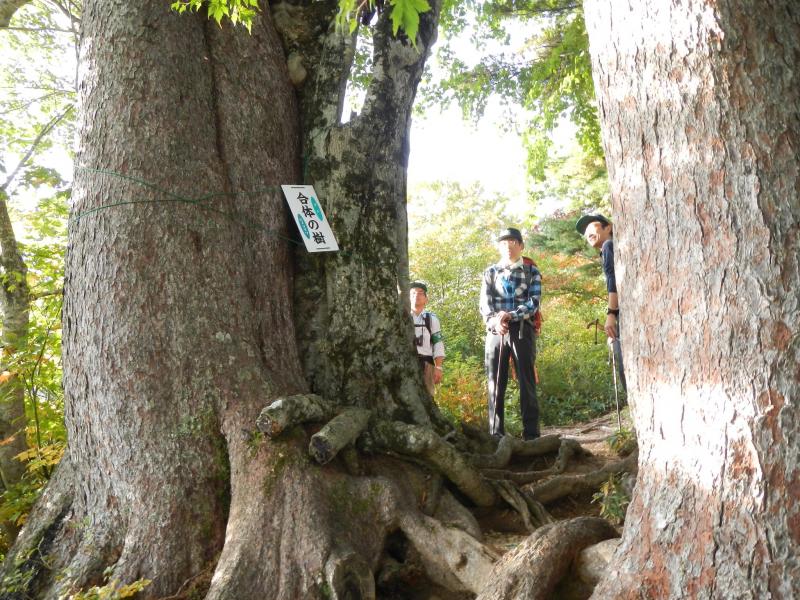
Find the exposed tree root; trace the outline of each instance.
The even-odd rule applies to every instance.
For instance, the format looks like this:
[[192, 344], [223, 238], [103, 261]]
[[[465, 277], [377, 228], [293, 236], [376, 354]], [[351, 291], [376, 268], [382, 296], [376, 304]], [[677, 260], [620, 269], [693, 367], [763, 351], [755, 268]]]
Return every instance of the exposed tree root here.
[[472, 464], [479, 468], [486, 468], [499, 469], [508, 465], [512, 457], [530, 457], [546, 455], [557, 451], [562, 443], [560, 436], [556, 435], [548, 435], [529, 441], [525, 441], [509, 436], [503, 436], [498, 443], [496, 451], [492, 454], [486, 455], [476, 454], [469, 457]]
[[495, 481], [493, 484], [499, 495], [513, 508], [519, 513], [528, 531], [533, 532], [539, 527], [553, 522], [552, 518], [541, 504], [532, 498], [529, 494], [512, 483], [507, 481]]
[[603, 519], [591, 517], [582, 517], [552, 524], [539, 529], [517, 548], [503, 557], [495, 566], [491, 574], [487, 579], [488, 583], [479, 593], [476, 600], [548, 600], [553, 598], [553, 590], [567, 572], [573, 560], [582, 549], [586, 547], [617, 535], [613, 527]]
[[411, 425], [400, 422], [380, 421], [368, 432], [377, 450], [387, 449], [403, 454], [419, 457], [434, 466], [478, 506], [490, 506], [495, 504], [497, 497], [494, 490], [475, 468], [471, 466], [464, 456], [439, 436], [429, 427]]
[[540, 437], [534, 440], [526, 441], [514, 438], [513, 453], [513, 457], [527, 458], [547, 455], [556, 452], [561, 445], [562, 439], [559, 435], [553, 434]]
[[[519, 485], [523, 485], [529, 483], [554, 475], [563, 473], [572, 457], [582, 455], [588, 453], [580, 445], [577, 441], [570, 439], [562, 439], [560, 443], [558, 456], [553, 466], [548, 469], [536, 471], [516, 472], [508, 470], [487, 468], [482, 469], [482, 473], [490, 479], [511, 481]], [[548, 439], [547, 448], [553, 443]], [[534, 442], [526, 442], [529, 444]]]
[[341, 449], [355, 441], [366, 427], [372, 413], [368, 410], [354, 407], [350, 407], [345, 409], [338, 415], [329, 421], [319, 432], [312, 436], [309, 447], [309, 452], [319, 464], [325, 464], [332, 460]]
[[485, 428], [480, 428], [470, 423], [461, 420], [460, 425], [461, 430], [465, 437], [473, 441], [489, 446], [493, 446], [496, 444], [496, 440], [487, 432]]
[[325, 574], [332, 600], [347, 600], [356, 598], [366, 600], [371, 600], [375, 598], [375, 578], [370, 568], [358, 554], [351, 550], [338, 549], [333, 551], [326, 562], [325, 569]]
[[[375, 598], [376, 589], [401, 588], [427, 577], [431, 585], [456, 594], [480, 593], [479, 598], [548, 598], [574, 556], [584, 547], [616, 534], [612, 526], [602, 519], [580, 519], [556, 524], [543, 505], [568, 495], [595, 491], [610, 474], [636, 470], [636, 455], [589, 474], [562, 476], [574, 457], [587, 453], [576, 440], [553, 435], [526, 442], [506, 435], [497, 442], [479, 431], [464, 427], [464, 434], [451, 434], [447, 440], [429, 426], [371, 419], [372, 412], [358, 408], [346, 408], [337, 415], [335, 406], [312, 394], [282, 398], [263, 410], [257, 424], [270, 438], [297, 424], [328, 420], [321, 430], [312, 436], [308, 451], [318, 463], [325, 464], [341, 453], [343, 465], [350, 474], [360, 479], [364, 470], [354, 446], [370, 454], [385, 454], [419, 467], [432, 470], [427, 477], [420, 475], [415, 485], [419, 494], [413, 511], [408, 505], [398, 514], [396, 535], [406, 542], [387, 542], [390, 546], [407, 544], [407, 550], [385, 552], [380, 561], [369, 564], [363, 555], [345, 548], [332, 551], [325, 568], [325, 578], [332, 598]], [[481, 529], [473, 515], [445, 488], [446, 479], [478, 508], [486, 510], [504, 502], [517, 513], [527, 531], [535, 532], [511, 558], [502, 560], [502, 567], [494, 565], [499, 556], [481, 542]], [[559, 452], [551, 469], [518, 473], [504, 468], [516, 459], [543, 456]], [[518, 487], [546, 477], [553, 478], [536, 486]], [[467, 452], [472, 448], [480, 448], [479, 454]], [[527, 565], [519, 564], [523, 554]]]
[[22, 528], [15, 544], [3, 563], [0, 573], [0, 598], [34, 597], [38, 591], [50, 583], [54, 575], [50, 562], [54, 559], [50, 556], [54, 540], [59, 534], [69, 516], [73, 501], [72, 476], [72, 466], [67, 454], [65, 455], [39, 501], [35, 506], [28, 518], [26, 526]]
[[469, 456], [469, 460], [475, 467], [480, 469], [487, 468], [500, 468], [506, 466], [509, 462], [513, 453], [514, 438], [510, 436], [504, 436], [498, 441], [496, 451], [492, 454], [476, 454]]
[[448, 491], [446, 489], [442, 489], [441, 497], [436, 510], [431, 516], [439, 521], [446, 526], [455, 527], [464, 531], [480, 542], [483, 540], [483, 534], [480, 526], [475, 516]]
[[[333, 405], [312, 394], [284, 398], [263, 410], [258, 425], [270, 438], [298, 424], [331, 419], [311, 440], [306, 450], [321, 465], [341, 455], [340, 465], [349, 475], [342, 474], [317, 495], [301, 485], [310, 495], [302, 504], [315, 506], [314, 515], [321, 515], [326, 502], [337, 508], [325, 518], [346, 515], [344, 527], [373, 528], [376, 538], [364, 548], [354, 542], [362, 538], [342, 531], [328, 540], [328, 555], [320, 554], [317, 581], [331, 598], [375, 598], [381, 587], [428, 585], [440, 591], [443, 598], [460, 598], [479, 593], [481, 598], [548, 598], [559, 577], [575, 553], [587, 545], [609, 536], [610, 525], [599, 526], [590, 519], [588, 534], [579, 526], [582, 521], [555, 524], [543, 505], [567, 494], [593, 491], [612, 473], [635, 469], [637, 459], [634, 455], [589, 475], [559, 477], [528, 490], [517, 487], [526, 477], [562, 474], [572, 458], [584, 451], [576, 441], [550, 435], [528, 443], [508, 437], [501, 440], [493, 454], [470, 454], [460, 451], [429, 427], [371, 419], [370, 411], [348, 407], [336, 415]], [[78, 581], [82, 587], [101, 583], [103, 569], [112, 564], [124, 569], [124, 547], [94, 530], [91, 537], [75, 531], [71, 551], [57, 559], [58, 564], [45, 566], [37, 578], [54, 593], [70, 594]], [[528, 565], [504, 558], [499, 572], [497, 551], [482, 543], [482, 531], [473, 514], [450, 491], [457, 490], [471, 501], [473, 508], [487, 510], [505, 503], [518, 514], [527, 531], [536, 532], [523, 546]], [[500, 469], [484, 469], [484, 474], [470, 462], [506, 466], [513, 458], [551, 454], [558, 449], [558, 458], [549, 470], [519, 474]], [[55, 503], [41, 505], [52, 512], [49, 539], [67, 536], [63, 512], [69, 505], [69, 495], [62, 495], [61, 514]], [[222, 565], [233, 564], [229, 556], [217, 565], [210, 597], [218, 597], [238, 572]], [[299, 429], [286, 439], [298, 456], [286, 459], [298, 464], [307, 447]], [[401, 556], [385, 551], [375, 552], [394, 535], [402, 538], [408, 549]], [[381, 456], [359, 457], [355, 441], [361, 449], [397, 457], [400, 462]], [[267, 531], [266, 516], [249, 514], [254, 504], [250, 503], [246, 519], [254, 518]], [[293, 500], [286, 499], [281, 511], [302, 511]], [[287, 449], [267, 443], [279, 455], [293, 456]], [[304, 575], [293, 575], [302, 589], [309, 585]], [[53, 581], [55, 572], [70, 573], [61, 583]], [[459, 435], [452, 442], [470, 444], [469, 439]], [[312, 468], [307, 474], [312, 482], [319, 470]], [[196, 576], [208, 578], [209, 572], [203, 571]]]
[[496, 469], [481, 469], [483, 475], [492, 480], [501, 480], [513, 482], [518, 485], [522, 485], [534, 482], [556, 474], [552, 468], [538, 471], [532, 471], [516, 472], [508, 470]]
[[556, 460], [552, 468], [553, 474], [560, 474], [564, 472], [572, 458], [589, 454], [581, 445], [578, 441], [568, 438], [563, 438], [561, 442]]
[[406, 513], [400, 519], [400, 528], [421, 555], [428, 576], [436, 583], [452, 591], [468, 591], [476, 593], [482, 588], [499, 556], [473, 537], [459, 529], [445, 526], [437, 520], [418, 513]]
[[264, 408], [258, 418], [256, 424], [259, 430], [269, 437], [275, 437], [292, 426], [308, 422], [317, 422], [330, 420], [336, 413], [336, 406], [315, 394], [300, 394], [276, 399]]
[[625, 472], [633, 473], [637, 470], [638, 452], [634, 452], [623, 460], [610, 463], [598, 470], [589, 473], [577, 475], [560, 475], [540, 484], [526, 486], [526, 488], [535, 499], [545, 505], [569, 495], [576, 495], [596, 491], [601, 484], [612, 474], [617, 474]]
[[430, 484], [422, 499], [421, 506], [421, 512], [427, 516], [432, 516], [439, 506], [442, 497], [443, 487], [443, 479], [440, 473], [432, 473], [429, 479]]

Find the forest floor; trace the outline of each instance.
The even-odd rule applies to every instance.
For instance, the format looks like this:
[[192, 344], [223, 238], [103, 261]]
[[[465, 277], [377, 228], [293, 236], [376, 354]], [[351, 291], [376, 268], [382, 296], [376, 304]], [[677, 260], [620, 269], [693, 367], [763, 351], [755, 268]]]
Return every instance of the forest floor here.
[[[566, 475], [586, 473], [600, 469], [606, 465], [620, 460], [620, 456], [610, 447], [609, 440], [618, 430], [618, 419], [616, 411], [589, 421], [568, 426], [542, 427], [542, 435], [555, 434], [578, 441], [589, 454], [573, 458], [564, 473]], [[515, 528], [516, 516], [510, 508], [506, 514], [494, 518], [489, 522], [484, 522], [485, 541], [502, 554], [513, 549], [528, 537], [529, 533]], [[548, 511], [555, 519], [560, 520], [583, 516], [600, 516], [601, 505], [592, 499], [593, 493], [576, 496], [569, 496], [547, 506]], [[554, 460], [553, 456], [537, 458], [532, 464], [530, 460], [510, 465], [509, 469], [521, 471], [546, 469], [551, 466]], [[622, 427], [631, 430], [629, 411], [626, 406], [621, 415]], [[621, 532], [621, 524], [617, 528]]]

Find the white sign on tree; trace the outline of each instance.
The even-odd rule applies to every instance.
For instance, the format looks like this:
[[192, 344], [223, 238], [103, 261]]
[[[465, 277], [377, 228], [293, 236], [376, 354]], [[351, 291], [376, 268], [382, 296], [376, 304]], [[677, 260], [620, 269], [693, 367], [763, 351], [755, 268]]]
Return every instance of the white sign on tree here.
[[282, 189], [296, 224], [303, 238], [306, 248], [310, 252], [338, 251], [339, 247], [329, 224], [320, 205], [314, 188], [310, 185], [281, 185]]

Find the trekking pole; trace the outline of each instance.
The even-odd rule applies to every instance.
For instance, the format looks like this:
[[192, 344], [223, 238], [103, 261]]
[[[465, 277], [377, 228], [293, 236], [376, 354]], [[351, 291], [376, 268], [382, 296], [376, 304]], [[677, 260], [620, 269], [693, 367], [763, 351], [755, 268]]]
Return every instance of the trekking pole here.
[[501, 334], [501, 341], [498, 353], [498, 363], [494, 385], [493, 396], [494, 415], [496, 418], [497, 412], [497, 402], [499, 382], [499, 374], [501, 369], [504, 344], [505, 334]]
[[614, 339], [609, 338], [608, 346], [611, 357], [612, 373], [616, 405], [616, 409], [618, 420], [618, 431], [622, 431], [621, 420], [621, 414], [619, 400], [618, 396], [617, 373], [614, 343]]

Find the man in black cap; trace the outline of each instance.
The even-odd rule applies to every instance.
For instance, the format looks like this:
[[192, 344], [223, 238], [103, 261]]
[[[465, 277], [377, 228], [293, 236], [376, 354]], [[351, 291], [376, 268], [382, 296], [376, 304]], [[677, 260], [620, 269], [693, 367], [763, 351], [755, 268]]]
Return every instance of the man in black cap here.
[[523, 261], [522, 254], [524, 247], [522, 235], [517, 228], [507, 228], [496, 237], [501, 260], [484, 271], [480, 297], [480, 311], [486, 324], [485, 363], [488, 382], [489, 432], [495, 436], [504, 436], [504, 398], [508, 377], [508, 358], [510, 354], [514, 362], [520, 389], [520, 407], [523, 425], [523, 439], [528, 440], [539, 437], [539, 419], [533, 368], [535, 353], [535, 335], [532, 319], [539, 307], [541, 291], [541, 275], [536, 267]]
[[586, 240], [590, 246], [600, 250], [607, 287], [608, 299], [607, 315], [604, 328], [613, 350], [623, 388], [626, 389], [626, 383], [624, 373], [619, 335], [619, 307], [614, 265], [613, 227], [608, 219], [601, 214], [589, 214], [581, 217], [576, 224], [576, 229]]
[[415, 334], [415, 343], [426, 389], [432, 397], [435, 392], [435, 385], [441, 383], [443, 372], [443, 363], [445, 352], [440, 322], [436, 315], [430, 311], [425, 310], [428, 301], [426, 284], [419, 281], [412, 281], [409, 286], [410, 290], [409, 294], [412, 318], [414, 322]]

